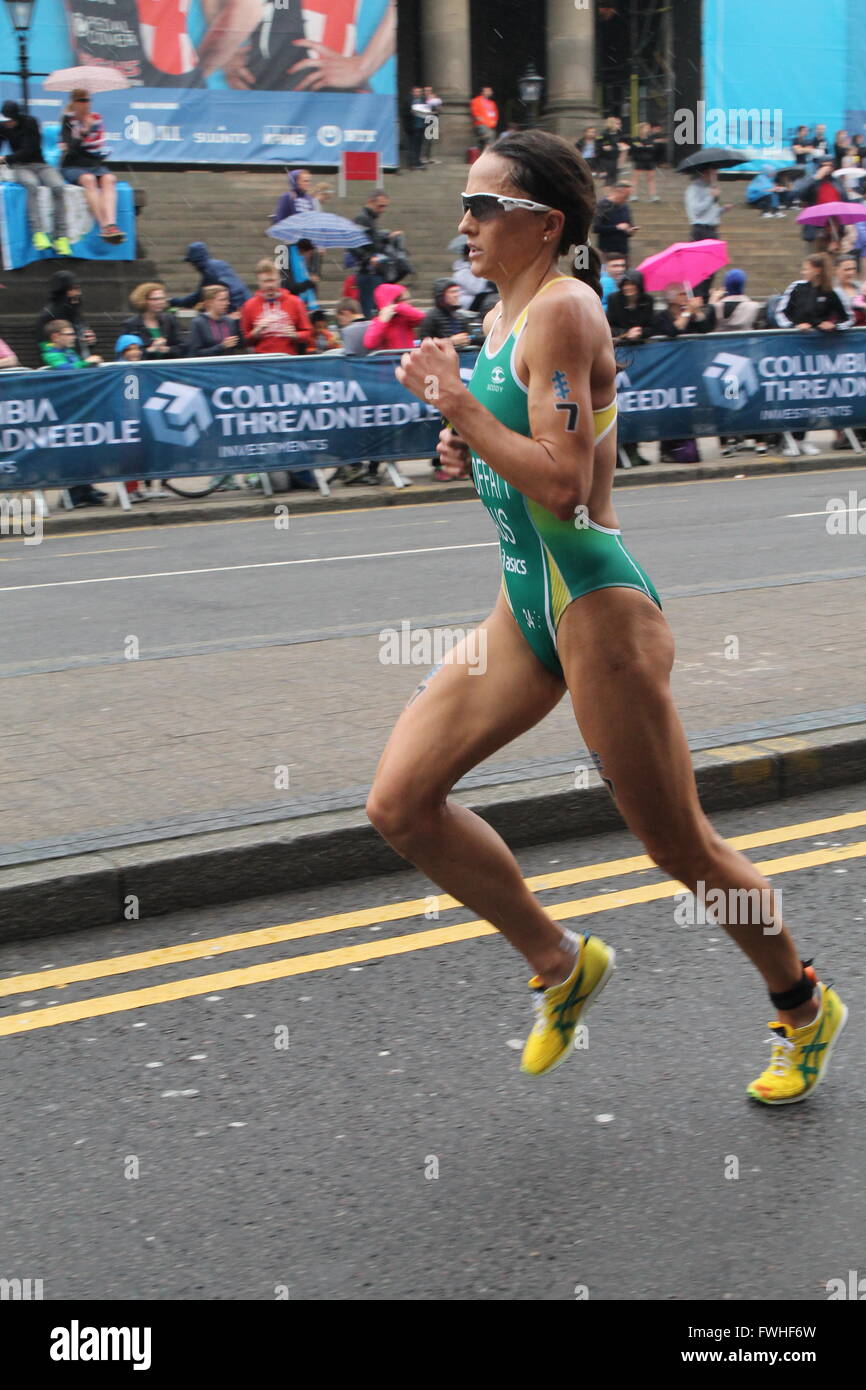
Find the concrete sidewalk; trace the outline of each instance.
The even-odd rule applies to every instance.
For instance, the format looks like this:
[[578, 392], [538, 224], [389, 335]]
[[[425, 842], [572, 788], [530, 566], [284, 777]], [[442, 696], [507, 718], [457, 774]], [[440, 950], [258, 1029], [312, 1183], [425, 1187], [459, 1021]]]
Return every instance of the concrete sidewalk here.
[[[114, 503], [69, 511], [62, 509], [59, 492], [48, 490], [47, 498], [51, 512], [44, 522], [44, 534], [50, 536], [86, 531], [132, 529], [144, 527], [249, 519], [274, 514], [274, 504], [287, 503], [294, 514], [313, 512], [472, 499], [477, 496], [471, 481], [438, 482], [433, 476], [429, 459], [400, 460], [397, 466], [412, 486], [401, 489], [392, 486], [384, 473], [380, 486], [334, 484], [329, 497], [313, 491], [293, 490], [267, 497], [256, 487], [215, 494], [200, 500], [186, 500], [170, 496], [147, 503], [134, 504], [127, 512]], [[649, 465], [616, 471], [616, 487], [621, 487], [850, 468], [866, 461], [866, 453], [832, 450], [833, 433], [827, 431], [812, 436], [823, 452], [819, 455], [788, 458], [775, 453], [760, 457], [749, 451], [724, 459], [718, 439], [701, 439], [702, 463], [695, 465], [662, 464], [657, 461], [658, 444], [640, 445], [641, 453], [654, 460]], [[112, 493], [110, 483], [102, 486]]]
[[[126, 661], [61, 674], [14, 677], [16, 698], [0, 738], [17, 775], [4, 785], [3, 807], [16, 838], [0, 856], [0, 939], [66, 930], [154, 914], [398, 868], [401, 863], [368, 826], [361, 806], [394, 720], [419, 679], [417, 668], [380, 664], [378, 630], [329, 639], [136, 663], [134, 683]], [[689, 736], [705, 806], [714, 810], [866, 779], [866, 714], [860, 664], [851, 660], [852, 625], [866, 604], [866, 578], [668, 597], [665, 608], [679, 644], [673, 689]], [[460, 799], [490, 814], [515, 845], [564, 834], [594, 833], [617, 821], [564, 699], [546, 720], [483, 764], [461, 784]], [[741, 660], [725, 659], [724, 633], [738, 634]], [[276, 770], [288, 772], [288, 786], [275, 791]]]
[[[417, 668], [381, 664], [379, 629], [355, 626], [318, 642], [304, 638], [139, 661], [132, 682], [128, 661], [16, 675], [0, 743], [15, 774], [5, 780], [2, 802], [8, 831], [0, 860], [0, 939], [62, 931], [160, 913], [397, 868], [401, 863], [368, 826], [361, 809], [388, 732], [419, 678]], [[840, 583], [821, 579], [711, 592], [667, 593], [665, 607], [678, 643], [673, 690], [690, 740], [704, 803], [710, 811], [866, 779], [866, 709], [858, 651], [866, 580], [854, 574]], [[593, 833], [618, 821], [579, 736], [567, 699], [550, 717], [464, 779], [458, 796], [490, 816], [516, 846], [560, 834]], [[853, 455], [837, 453], [822, 459], [764, 461], [759, 470], [851, 466]], [[623, 482], [659, 480], [673, 471], [655, 466], [620, 475]], [[737, 633], [742, 659], [727, 661], [723, 644], [727, 633]], [[382, 493], [371, 487], [356, 504], [381, 505]], [[704, 467], [742, 473], [740, 459]], [[415, 486], [404, 497], [414, 502], [433, 490]], [[287, 769], [288, 787], [275, 782], [276, 769]], [[457, 485], [440, 484], [438, 495], [455, 495]], [[680, 481], [695, 470], [678, 468], [673, 475]], [[299, 504], [319, 499], [297, 492]], [[460, 613], [454, 623], [482, 616]]]

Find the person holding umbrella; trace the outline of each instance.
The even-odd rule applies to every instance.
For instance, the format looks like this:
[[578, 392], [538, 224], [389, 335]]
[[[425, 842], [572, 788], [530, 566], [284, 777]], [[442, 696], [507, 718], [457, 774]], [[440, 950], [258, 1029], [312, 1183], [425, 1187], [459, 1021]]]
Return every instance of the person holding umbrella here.
[[717, 238], [722, 214], [732, 209], [732, 204], [721, 204], [718, 191], [712, 186], [712, 172], [709, 166], [696, 170], [686, 190], [685, 199], [685, 207], [691, 230], [691, 240], [696, 241]]
[[[849, 196], [842, 183], [838, 182], [834, 175], [834, 165], [832, 159], [824, 159], [819, 164], [813, 178], [804, 181], [798, 186], [800, 198], [804, 211], [799, 214], [797, 220], [802, 226], [802, 239], [817, 252], [824, 251], [832, 252], [838, 249], [840, 236], [838, 224], [829, 213], [823, 218], [822, 211], [826, 212], [826, 205], [849, 202]], [[803, 214], [814, 209], [814, 215], [810, 218]]]
[[104, 162], [108, 154], [102, 117], [91, 109], [89, 93], [83, 87], [71, 91], [70, 102], [62, 121], [60, 142], [63, 153], [60, 168], [63, 177], [68, 183], [82, 187], [90, 212], [99, 227], [101, 239], [111, 243], [122, 243], [127, 239], [116, 223], [116, 179]]

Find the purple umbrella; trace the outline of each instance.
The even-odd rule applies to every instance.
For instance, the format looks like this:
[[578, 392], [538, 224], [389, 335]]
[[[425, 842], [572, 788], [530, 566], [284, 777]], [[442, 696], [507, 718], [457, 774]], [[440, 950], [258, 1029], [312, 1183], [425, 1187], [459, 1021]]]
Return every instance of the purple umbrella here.
[[799, 213], [796, 219], [798, 223], [813, 225], [826, 225], [830, 220], [834, 220], [838, 223], [845, 225], [866, 221], [866, 206], [860, 203], [852, 202], [845, 203], [836, 201], [817, 205], [803, 210]]

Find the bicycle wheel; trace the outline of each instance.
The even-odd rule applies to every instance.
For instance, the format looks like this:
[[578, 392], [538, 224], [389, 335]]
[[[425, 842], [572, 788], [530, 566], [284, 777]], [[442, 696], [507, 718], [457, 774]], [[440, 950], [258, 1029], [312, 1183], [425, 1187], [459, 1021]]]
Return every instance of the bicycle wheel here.
[[194, 475], [183, 478], [162, 479], [162, 484], [166, 489], [181, 498], [193, 500], [205, 497], [215, 492], [227, 478], [234, 475]]

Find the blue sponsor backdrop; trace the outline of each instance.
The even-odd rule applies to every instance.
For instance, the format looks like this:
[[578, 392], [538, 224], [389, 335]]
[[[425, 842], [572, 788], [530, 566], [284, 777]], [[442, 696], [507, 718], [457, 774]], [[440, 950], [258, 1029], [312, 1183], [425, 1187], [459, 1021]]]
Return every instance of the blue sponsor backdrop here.
[[[707, 107], [730, 111], [755, 109], [781, 110], [785, 143], [799, 124], [826, 124], [831, 145], [837, 129], [848, 128], [850, 136], [861, 131], [866, 105], [866, 5], [860, 0], [808, 0], [703, 0], [703, 47], [704, 93]], [[725, 144], [740, 144], [730, 132]]]
[[[0, 373], [0, 489], [63, 486], [86, 480], [132, 479], [339, 465], [343, 463], [431, 456], [442, 424], [434, 406], [420, 402], [397, 383], [393, 372], [401, 354], [370, 358], [251, 356], [230, 359], [135, 363], [49, 372]], [[797, 429], [866, 426], [866, 329], [828, 334], [790, 332], [727, 334], [648, 343], [623, 356], [618, 386], [622, 443], [699, 436], [768, 434]], [[473, 352], [461, 354], [462, 374], [467, 377], [476, 357]]]
[[[206, 72], [200, 61], [221, 25], [237, 26], [236, 8], [217, 0], [209, 25], [199, 1], [153, 4], [151, 0], [36, 0], [29, 40], [30, 67], [41, 73], [92, 61], [123, 69], [132, 85], [124, 91], [99, 94], [93, 104], [105, 121], [112, 160], [196, 162], [337, 164], [341, 150], [378, 150], [387, 165], [398, 163], [395, 99], [396, 63], [388, 24], [395, 25], [392, 0], [262, 0], [260, 24], [229, 28], [221, 66]], [[307, 76], [317, 78], [318, 69], [288, 78], [289, 87], [278, 86], [255, 62], [256, 53], [269, 52], [268, 63], [283, 70], [317, 52], [293, 41], [300, 32], [311, 42], [330, 43], [329, 90], [293, 90], [291, 85]], [[50, 125], [58, 125], [67, 99], [45, 91], [39, 79], [30, 84], [32, 114]], [[0, 69], [17, 70], [17, 49], [11, 25], [0, 17]], [[250, 59], [257, 85], [237, 88], [237, 68]], [[18, 80], [7, 77], [0, 80], [0, 99], [21, 99]], [[171, 32], [159, 34], [159, 26], [167, 23]]]

